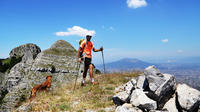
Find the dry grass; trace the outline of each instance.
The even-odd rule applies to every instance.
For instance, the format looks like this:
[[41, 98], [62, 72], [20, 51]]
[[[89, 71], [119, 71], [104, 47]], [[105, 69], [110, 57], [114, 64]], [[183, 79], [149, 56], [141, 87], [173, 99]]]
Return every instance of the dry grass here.
[[83, 112], [88, 109], [94, 110], [98, 110], [100, 112], [104, 112], [103, 108], [107, 107], [114, 106], [112, 99], [113, 94], [114, 95], [114, 88], [125, 83], [131, 79], [133, 77], [137, 77], [139, 73], [140, 72], [134, 72], [132, 73], [117, 73], [101, 75], [96, 75], [96, 79], [99, 83], [100, 84], [94, 86], [88, 82], [87, 81], [86, 87], [81, 87], [79, 82], [77, 85], [75, 89], [74, 93], [72, 93], [74, 85], [74, 80], [72, 84], [62, 85], [62, 87], [59, 87], [47, 93], [43, 92], [38, 93], [36, 98], [32, 101], [32, 111], [49, 111], [56, 112], [60, 111], [79, 112]]

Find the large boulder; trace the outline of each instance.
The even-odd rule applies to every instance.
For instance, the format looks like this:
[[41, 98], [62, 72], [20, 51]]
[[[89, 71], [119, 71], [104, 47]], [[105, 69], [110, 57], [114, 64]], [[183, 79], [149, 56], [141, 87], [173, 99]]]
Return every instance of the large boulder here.
[[200, 91], [197, 90], [192, 88], [185, 84], [178, 84], [177, 87], [177, 96], [178, 102], [182, 109], [186, 111], [193, 112], [197, 111], [200, 105]]
[[167, 102], [164, 106], [163, 109], [165, 109], [169, 111], [170, 112], [179, 112], [176, 106], [177, 105], [176, 102], [176, 96], [174, 96], [168, 101]]
[[137, 79], [133, 78], [131, 80], [124, 84], [116, 88], [115, 89], [115, 93], [120, 93], [118, 92], [126, 91], [127, 94], [131, 94], [132, 90], [136, 88], [136, 80]]
[[118, 106], [115, 111], [116, 112], [142, 112], [142, 110], [138, 109], [140, 108], [134, 107], [130, 104], [126, 103], [121, 106]]
[[176, 86], [176, 81], [174, 76], [169, 74], [163, 74], [157, 69], [153, 66], [151, 66], [147, 68], [144, 71], [144, 75], [145, 75], [148, 82], [149, 88], [148, 97], [149, 97], [154, 100], [157, 101], [158, 107], [160, 110], [164, 105], [171, 97], [175, 92]]
[[145, 93], [144, 93], [142, 89], [136, 89], [132, 92], [131, 97], [130, 103], [134, 106], [136, 106], [145, 110], [149, 110], [147, 111], [152, 110], [158, 109], [157, 108], [157, 106], [156, 101], [153, 100], [147, 97]]
[[127, 102], [129, 102], [130, 98], [129, 96], [131, 95], [128, 94], [124, 91], [118, 93], [112, 97], [113, 102], [118, 106], [119, 106]]
[[148, 83], [146, 78], [145, 75], [141, 75], [139, 76], [138, 76], [136, 80], [137, 80], [136, 88], [137, 87], [139, 89], [141, 89], [146, 90], [148, 86]]
[[136, 83], [136, 81], [133, 77], [130, 81], [123, 85], [124, 91], [128, 94], [130, 95], [133, 89], [135, 89]]

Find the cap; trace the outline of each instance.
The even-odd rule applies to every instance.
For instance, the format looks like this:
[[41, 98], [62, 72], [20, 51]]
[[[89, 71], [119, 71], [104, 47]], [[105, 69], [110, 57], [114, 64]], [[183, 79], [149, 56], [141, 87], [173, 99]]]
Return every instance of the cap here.
[[90, 35], [86, 35], [86, 37], [93, 37]]

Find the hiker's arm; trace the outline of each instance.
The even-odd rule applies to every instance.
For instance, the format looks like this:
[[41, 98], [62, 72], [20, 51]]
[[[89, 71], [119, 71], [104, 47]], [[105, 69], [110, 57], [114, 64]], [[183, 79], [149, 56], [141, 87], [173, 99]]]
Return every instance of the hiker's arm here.
[[93, 48], [93, 51], [96, 52], [103, 51], [103, 47], [99, 48], [101, 49], [97, 49]]

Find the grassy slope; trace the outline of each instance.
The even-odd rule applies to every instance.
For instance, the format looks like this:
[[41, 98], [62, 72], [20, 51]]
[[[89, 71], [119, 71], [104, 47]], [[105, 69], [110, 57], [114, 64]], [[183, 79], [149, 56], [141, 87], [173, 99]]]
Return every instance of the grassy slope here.
[[[54, 112], [58, 111], [83, 112], [87, 109], [96, 110], [99, 112], [104, 112], [103, 108], [114, 106], [112, 99], [112, 97], [114, 94], [114, 89], [119, 86], [127, 82], [133, 77], [137, 77], [139, 73], [138, 72], [135, 72], [131, 73], [127, 73], [119, 74], [119, 73], [103, 75], [96, 75], [96, 79], [100, 84], [94, 86], [88, 82], [87, 81], [86, 87], [81, 87], [79, 82], [77, 85], [73, 94], [72, 92], [74, 85], [74, 80], [71, 84], [65, 85], [63, 85], [47, 93], [43, 92], [38, 93], [36, 98], [32, 101], [33, 106], [32, 107], [32, 111], [50, 111]], [[30, 101], [25, 101], [28, 102]]]

